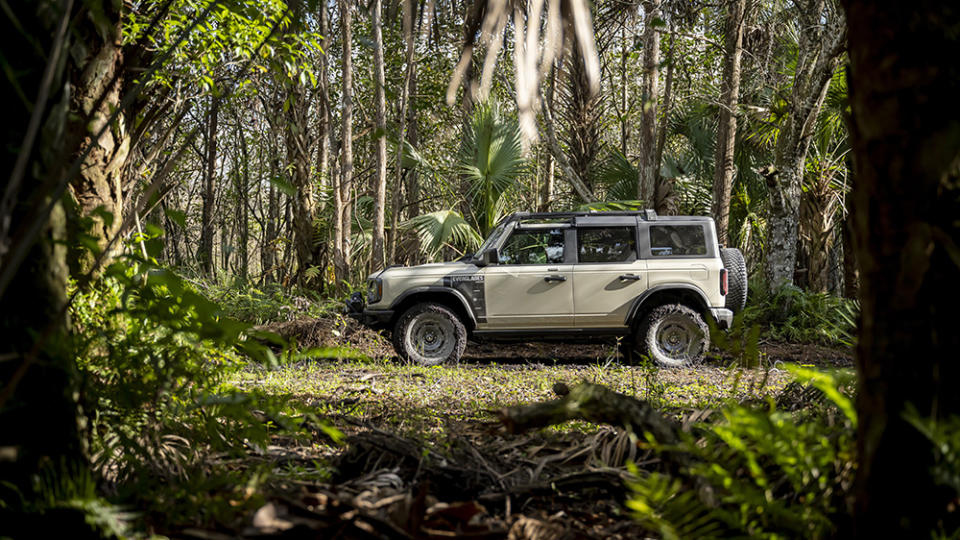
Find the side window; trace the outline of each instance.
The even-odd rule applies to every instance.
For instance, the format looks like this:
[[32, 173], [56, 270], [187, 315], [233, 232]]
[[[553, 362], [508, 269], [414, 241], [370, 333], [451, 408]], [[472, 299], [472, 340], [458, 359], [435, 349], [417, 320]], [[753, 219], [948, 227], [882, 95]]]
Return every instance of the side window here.
[[499, 264], [510, 265], [554, 264], [563, 262], [564, 242], [564, 229], [544, 229], [542, 230], [517, 230], [512, 234], [499, 251]]
[[703, 227], [699, 225], [650, 225], [649, 230], [651, 252], [654, 257], [685, 256], [705, 256], [707, 251]]
[[577, 230], [578, 248], [578, 262], [585, 263], [620, 262], [630, 262], [636, 260], [636, 236], [634, 227], [608, 227], [606, 228], [582, 228]]

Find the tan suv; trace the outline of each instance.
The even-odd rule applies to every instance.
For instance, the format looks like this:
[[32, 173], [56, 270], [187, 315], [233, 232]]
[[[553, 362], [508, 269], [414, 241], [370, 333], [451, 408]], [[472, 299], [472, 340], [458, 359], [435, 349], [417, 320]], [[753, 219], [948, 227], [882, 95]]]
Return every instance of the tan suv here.
[[636, 212], [515, 213], [502, 220], [476, 253], [454, 262], [388, 268], [369, 276], [366, 299], [358, 292], [347, 301], [347, 312], [373, 328], [391, 330], [394, 347], [401, 357], [427, 366], [460, 359], [468, 340], [585, 341], [624, 338], [628, 352], [645, 354], [662, 366], [677, 366], [701, 360], [709, 346], [708, 316], [722, 329], [730, 326], [734, 314], [745, 305], [747, 286], [745, 264], [739, 251], [718, 246], [713, 219], [705, 217], [659, 217], [651, 210]]

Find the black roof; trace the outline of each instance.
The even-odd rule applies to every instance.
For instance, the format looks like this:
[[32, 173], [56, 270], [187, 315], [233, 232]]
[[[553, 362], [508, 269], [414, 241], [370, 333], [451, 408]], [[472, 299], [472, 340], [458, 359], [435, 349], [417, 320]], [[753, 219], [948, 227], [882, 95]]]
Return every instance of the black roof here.
[[634, 211], [580, 211], [558, 212], [515, 212], [502, 219], [499, 223], [507, 223], [515, 221], [560, 219], [569, 218], [572, 223], [613, 222], [629, 222], [638, 218], [644, 221], [709, 221], [713, 218], [702, 216], [658, 216], [653, 209]]

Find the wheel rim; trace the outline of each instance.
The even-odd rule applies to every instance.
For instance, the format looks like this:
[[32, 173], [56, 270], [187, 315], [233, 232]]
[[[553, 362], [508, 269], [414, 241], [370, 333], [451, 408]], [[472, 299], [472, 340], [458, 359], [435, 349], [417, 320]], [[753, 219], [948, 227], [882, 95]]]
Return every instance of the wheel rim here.
[[695, 357], [702, 335], [700, 331], [693, 322], [683, 315], [672, 315], [663, 319], [658, 326], [656, 333], [656, 343], [661, 352], [669, 359], [677, 361], [685, 361]]
[[432, 313], [422, 313], [415, 318], [410, 325], [408, 332], [408, 343], [412, 344], [412, 349], [425, 358], [431, 360], [441, 360], [447, 358], [452, 352], [455, 345], [455, 338], [453, 326], [450, 321], [440, 315]]

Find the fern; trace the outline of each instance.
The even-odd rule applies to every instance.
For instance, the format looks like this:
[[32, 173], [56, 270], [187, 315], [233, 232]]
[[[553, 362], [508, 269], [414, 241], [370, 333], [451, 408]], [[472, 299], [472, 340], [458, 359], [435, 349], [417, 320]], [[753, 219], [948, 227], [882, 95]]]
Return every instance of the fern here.
[[632, 493], [627, 505], [636, 519], [665, 538], [714, 538], [725, 537], [774, 538], [823, 538], [836, 532], [836, 522], [845, 510], [845, 497], [852, 485], [855, 447], [855, 418], [849, 398], [839, 390], [842, 379], [826, 374], [791, 367], [800, 380], [816, 386], [834, 406], [824, 412], [828, 418], [812, 415], [806, 417], [778, 410], [772, 404], [760, 409], [734, 403], [723, 409], [720, 422], [695, 424], [676, 447], [655, 447], [659, 453], [685, 453], [689, 458], [679, 461], [688, 464], [671, 476], [660, 473], [639, 474], [627, 484]]

